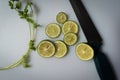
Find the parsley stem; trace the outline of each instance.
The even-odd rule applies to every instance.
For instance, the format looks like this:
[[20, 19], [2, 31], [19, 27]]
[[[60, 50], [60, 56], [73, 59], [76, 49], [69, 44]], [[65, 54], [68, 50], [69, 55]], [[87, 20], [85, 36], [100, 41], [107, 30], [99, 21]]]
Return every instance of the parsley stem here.
[[7, 66], [3, 68], [0, 68], [0, 70], [5, 70], [13, 68], [17, 66], [22, 62], [22, 58], [20, 59], [16, 62], [13, 64]]
[[[17, 67], [18, 66], [22, 64], [23, 64], [24, 67], [29, 67], [28, 62], [29, 62], [28, 57], [29, 59], [29, 55], [31, 51], [31, 50], [35, 50], [36, 48], [34, 46], [34, 40], [35, 36], [34, 38], [35, 32], [35, 31], [39, 25], [36, 23], [34, 23], [36, 22], [32, 19], [33, 15], [32, 3], [30, 2], [27, 3], [23, 11], [21, 11], [20, 7], [21, 7], [19, 0], [16, 1], [16, 0], [10, 0], [9, 3], [9, 7], [10, 5], [11, 9], [15, 9], [18, 13], [21, 19], [25, 19], [28, 23], [29, 24], [30, 38], [28, 48], [21, 58], [17, 61], [14, 63], [2, 68], [0, 68], [0, 70], [6, 70]], [[19, 5], [18, 3], [15, 7], [14, 5], [15, 5], [14, 1], [19, 2]], [[28, 7], [29, 7], [31, 11], [32, 12], [28, 11], [29, 10]]]
[[6, 70], [17, 67], [18, 66], [23, 62], [23, 56], [28, 56], [31, 50], [29, 46], [25, 54], [16, 62], [3, 68], [0, 68], [0, 70]]

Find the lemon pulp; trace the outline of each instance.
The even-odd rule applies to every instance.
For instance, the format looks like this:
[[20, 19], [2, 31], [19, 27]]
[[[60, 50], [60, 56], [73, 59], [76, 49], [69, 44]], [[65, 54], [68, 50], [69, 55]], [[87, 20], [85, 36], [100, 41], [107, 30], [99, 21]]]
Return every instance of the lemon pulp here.
[[74, 33], [68, 33], [64, 35], [64, 42], [68, 45], [74, 45], [77, 41], [77, 35]]
[[56, 21], [61, 24], [65, 23], [67, 21], [68, 17], [66, 13], [64, 12], [59, 12], [56, 16]]
[[90, 46], [87, 44], [83, 43], [79, 43], [76, 47], [76, 55], [77, 55], [79, 59], [84, 60], [88, 60], [92, 59], [94, 55], [94, 51], [91, 46]]
[[38, 45], [37, 50], [38, 54], [43, 57], [50, 57], [54, 55], [55, 51], [55, 47], [52, 42], [48, 41], [41, 41]]
[[68, 20], [70, 21], [66, 21], [63, 25], [62, 28], [62, 32], [65, 34], [70, 32], [77, 33], [78, 31], [78, 26], [76, 22], [72, 21]]
[[61, 41], [55, 41], [56, 48], [55, 57], [60, 58], [65, 56], [67, 52], [67, 47], [65, 43]]
[[59, 25], [54, 23], [49, 23], [51, 24], [48, 24], [45, 31], [48, 36], [52, 38], [55, 38], [59, 36], [61, 31], [60, 28], [60, 26]]

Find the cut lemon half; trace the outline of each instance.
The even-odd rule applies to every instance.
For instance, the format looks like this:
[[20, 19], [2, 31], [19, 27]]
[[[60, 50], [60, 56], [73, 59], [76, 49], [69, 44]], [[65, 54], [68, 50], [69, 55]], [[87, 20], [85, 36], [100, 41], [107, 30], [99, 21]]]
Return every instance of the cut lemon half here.
[[48, 24], [45, 31], [48, 36], [52, 38], [55, 38], [59, 36], [61, 32], [60, 26], [59, 25], [54, 23], [49, 23], [51, 24]]
[[72, 21], [68, 21], [64, 23], [62, 27], [62, 32], [65, 34], [70, 32], [77, 33], [78, 31], [78, 26], [76, 22]]
[[77, 35], [74, 33], [68, 33], [64, 35], [64, 42], [68, 45], [74, 45], [77, 41]]
[[66, 55], [67, 51], [67, 47], [65, 43], [61, 41], [55, 41], [56, 50], [55, 55], [55, 57], [60, 58], [64, 57]]
[[92, 47], [87, 44], [83, 43], [79, 43], [76, 47], [76, 55], [77, 55], [79, 59], [84, 60], [88, 60], [92, 59], [94, 55], [94, 51]]
[[65, 23], [68, 19], [68, 17], [66, 13], [64, 12], [59, 12], [56, 16], [56, 21], [61, 24]]
[[45, 57], [50, 57], [54, 55], [55, 51], [55, 47], [52, 42], [45, 40], [47, 41], [42, 41], [38, 44], [37, 51], [40, 56]]

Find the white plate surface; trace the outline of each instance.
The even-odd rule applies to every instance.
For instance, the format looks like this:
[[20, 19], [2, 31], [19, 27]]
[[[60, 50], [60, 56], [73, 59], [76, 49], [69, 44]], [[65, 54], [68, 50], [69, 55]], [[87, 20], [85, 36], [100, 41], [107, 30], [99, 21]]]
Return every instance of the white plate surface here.
[[[4, 71], [0, 71], [0, 80], [100, 80], [95, 67], [93, 60], [89, 61], [83, 61], [79, 60], [75, 54], [75, 47], [76, 45], [69, 47], [69, 52], [66, 57], [60, 59], [54, 58], [56, 57], [48, 58], [48, 59], [40, 57], [36, 51], [35, 52], [31, 52], [31, 60], [30, 64], [33, 66], [30, 68], [26, 69], [21, 66], [17, 67], [13, 69]], [[119, 17], [120, 12], [119, 5], [120, 1], [118, 0], [101, 1], [99, 0], [84, 0], [83, 2], [87, 9], [92, 19], [104, 40], [103, 50], [107, 56], [108, 56], [111, 61], [119, 79], [120, 80], [120, 73], [119, 69], [120, 65], [119, 61], [120, 57], [119, 51], [120, 47], [119, 43], [120, 39], [119, 40], [120, 26], [119, 28], [120, 22], [120, 15]], [[17, 15], [16, 11], [11, 10], [8, 6], [8, 0], [0, 0], [0, 67], [3, 67], [15, 62], [16, 61], [23, 55], [27, 48], [29, 37], [29, 31], [28, 24], [23, 20], [19, 19], [18, 15]], [[77, 22], [79, 22], [78, 21], [72, 8], [69, 2], [69, 0], [32, 0], [35, 5], [36, 5], [36, 9], [35, 10], [37, 14], [36, 18], [37, 22], [43, 26], [39, 28], [37, 34], [35, 43], [37, 47], [37, 44], [42, 40], [47, 39], [54, 40], [52, 41], [63, 39], [63, 34], [61, 34], [59, 38], [54, 39], [50, 39], [45, 33], [45, 28], [47, 24], [52, 23], [56, 23], [56, 19], [55, 18], [57, 13], [61, 11], [62, 11], [66, 12], [69, 16], [69, 20], [73, 20]], [[78, 42], [86, 42], [86, 39], [81, 29], [80, 28], [79, 34], [80, 38]]]

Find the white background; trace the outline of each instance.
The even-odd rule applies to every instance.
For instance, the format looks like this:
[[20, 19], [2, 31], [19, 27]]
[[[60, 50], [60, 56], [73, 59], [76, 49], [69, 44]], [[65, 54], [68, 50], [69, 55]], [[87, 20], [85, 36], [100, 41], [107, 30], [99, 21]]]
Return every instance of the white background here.
[[[50, 58], [43, 58], [38, 55], [37, 52], [31, 52], [31, 60], [30, 64], [33, 66], [30, 68], [26, 69], [21, 66], [17, 67], [13, 69], [4, 71], [0, 71], [0, 80], [100, 80], [95, 67], [93, 60], [89, 61], [82, 61], [77, 58], [75, 54], [75, 47], [76, 45], [69, 47], [69, 51], [67, 55], [64, 58], [58, 59], [54, 57]], [[93, 21], [100, 33], [104, 41], [103, 50], [105, 53], [109, 58], [116, 72], [118, 79], [119, 80], [120, 80], [120, 71], [119, 69], [120, 65], [120, 61], [119, 63], [120, 56], [119, 51], [120, 47], [119, 43], [120, 39], [119, 37], [120, 29], [119, 24], [120, 26], [120, 8], [119, 10], [120, 4], [120, 0], [83, 0], [83, 2], [87, 9]], [[19, 18], [16, 12], [12, 10], [8, 7], [8, 0], [0, 0], [0, 67], [3, 67], [15, 62], [16, 61], [23, 55], [27, 48], [29, 37], [29, 31], [28, 24], [23, 20], [19, 19]], [[55, 17], [58, 12], [62, 11], [66, 12], [69, 16], [69, 20], [73, 20], [77, 22], [78, 22], [73, 10], [69, 2], [69, 0], [32, 0], [35, 5], [36, 20], [36, 21], [43, 26], [37, 30], [36, 41], [36, 46], [42, 40], [47, 39], [54, 40], [52, 41], [63, 39], [63, 34], [61, 34], [59, 38], [53, 39], [49, 39], [44, 32], [46, 25], [50, 23], [56, 23]], [[77, 44], [81, 42], [86, 42], [85, 36], [84, 35], [81, 29], [80, 28], [79, 34], [80, 38]]]

